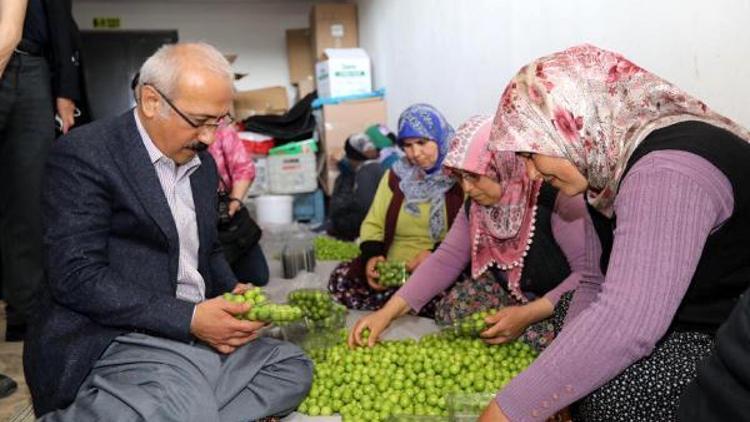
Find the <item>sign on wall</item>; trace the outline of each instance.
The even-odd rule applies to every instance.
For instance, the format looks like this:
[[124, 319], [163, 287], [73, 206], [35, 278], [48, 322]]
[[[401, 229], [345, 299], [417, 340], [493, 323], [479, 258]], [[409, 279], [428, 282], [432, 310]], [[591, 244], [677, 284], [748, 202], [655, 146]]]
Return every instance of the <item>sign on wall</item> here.
[[120, 17], [93, 17], [93, 28], [98, 29], [104, 28], [113, 29], [120, 28]]

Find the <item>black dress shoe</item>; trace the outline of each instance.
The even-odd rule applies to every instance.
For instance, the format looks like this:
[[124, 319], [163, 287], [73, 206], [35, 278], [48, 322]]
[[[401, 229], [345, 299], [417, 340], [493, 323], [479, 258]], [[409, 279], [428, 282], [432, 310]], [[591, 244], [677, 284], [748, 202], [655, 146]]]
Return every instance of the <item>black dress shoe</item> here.
[[6, 332], [6, 342], [20, 342], [25, 340], [27, 328], [26, 324], [12, 325], [8, 324]]
[[17, 388], [17, 383], [12, 379], [4, 374], [0, 374], [0, 399], [4, 398], [9, 396], [15, 392]]

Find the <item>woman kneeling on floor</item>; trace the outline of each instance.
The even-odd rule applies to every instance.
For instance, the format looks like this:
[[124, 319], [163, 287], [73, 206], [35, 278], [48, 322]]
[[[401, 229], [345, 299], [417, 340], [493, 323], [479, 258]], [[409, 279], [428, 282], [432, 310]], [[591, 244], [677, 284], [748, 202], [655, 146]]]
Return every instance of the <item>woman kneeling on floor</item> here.
[[750, 134], [681, 89], [616, 54], [586, 44], [542, 58], [522, 68], [505, 90], [496, 115], [490, 143], [499, 151], [518, 152], [534, 172], [568, 194], [587, 193], [590, 218], [586, 218], [586, 266], [562, 330], [553, 343], [526, 369], [501, 390], [485, 411], [480, 421], [541, 420], [575, 401], [574, 418], [580, 421], [675, 421], [682, 391], [696, 376], [696, 364], [713, 351], [715, 330], [726, 320], [750, 282], [750, 166]]
[[[438, 323], [449, 323], [475, 312], [491, 309], [500, 310], [486, 319], [492, 326], [482, 334], [488, 343], [497, 344], [507, 342], [520, 336], [537, 350], [542, 350], [554, 337], [561, 325], [569, 296], [564, 293], [574, 290], [580, 278], [579, 268], [583, 261], [583, 221], [586, 211], [582, 196], [566, 197], [548, 184], [529, 179], [523, 159], [512, 153], [498, 153], [488, 149], [491, 121], [489, 117], [476, 116], [467, 121], [452, 140], [451, 148], [444, 165], [448, 173], [460, 181], [469, 197], [439, 249], [426, 260], [408, 281], [382, 309], [361, 319], [350, 335], [350, 344], [360, 343], [360, 331], [369, 327], [371, 346], [392, 320], [412, 310], [418, 311], [437, 295], [452, 286], [445, 297], [437, 303], [436, 319]], [[470, 271], [461, 276], [468, 264]]]
[[[443, 162], [454, 130], [438, 110], [426, 104], [416, 104], [406, 109], [399, 118], [397, 142], [407, 156], [397, 162], [381, 178], [373, 202], [360, 230], [360, 242], [361, 255], [353, 261], [343, 263], [333, 271], [329, 283], [329, 290], [336, 299], [350, 308], [372, 310], [380, 308], [397, 289], [383, 287], [379, 282], [380, 275], [376, 267], [378, 262], [387, 261], [404, 262], [408, 272], [413, 272], [437, 247], [447, 232], [460, 208], [463, 201], [463, 190], [453, 179], [442, 172]], [[430, 316], [435, 312], [429, 305], [422, 313]]]

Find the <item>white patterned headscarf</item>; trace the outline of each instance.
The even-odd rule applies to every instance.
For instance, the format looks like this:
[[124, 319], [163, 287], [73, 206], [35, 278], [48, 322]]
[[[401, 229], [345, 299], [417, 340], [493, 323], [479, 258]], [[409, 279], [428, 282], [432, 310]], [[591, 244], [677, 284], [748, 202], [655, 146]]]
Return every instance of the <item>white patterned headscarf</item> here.
[[587, 198], [590, 204], [606, 216], [612, 216], [614, 199], [629, 158], [640, 143], [653, 131], [684, 121], [702, 121], [729, 131], [744, 139], [750, 139], [750, 133], [727, 118], [709, 109], [705, 104], [674, 85], [634, 64], [619, 54], [588, 45], [581, 45], [539, 59], [523, 67], [511, 81], [502, 95], [494, 120], [491, 135], [492, 147], [500, 151], [528, 152], [565, 158], [574, 164], [590, 183]]

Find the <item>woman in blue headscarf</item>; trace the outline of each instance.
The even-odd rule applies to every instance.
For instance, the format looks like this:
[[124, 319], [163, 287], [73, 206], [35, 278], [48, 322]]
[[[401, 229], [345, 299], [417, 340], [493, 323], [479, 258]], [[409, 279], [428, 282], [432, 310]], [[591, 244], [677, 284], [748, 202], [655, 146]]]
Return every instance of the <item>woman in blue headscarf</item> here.
[[[360, 256], [352, 261], [343, 263], [334, 270], [329, 281], [329, 290], [337, 300], [350, 308], [371, 310], [378, 309], [390, 298], [397, 288], [386, 288], [379, 283], [380, 276], [376, 267], [378, 263], [384, 261], [405, 263], [407, 272], [413, 272], [437, 247], [447, 232], [463, 201], [463, 190], [453, 179], [443, 173], [442, 166], [454, 131], [440, 112], [432, 106], [424, 104], [416, 104], [407, 108], [399, 117], [397, 144], [405, 152], [405, 157], [398, 161], [381, 178], [371, 207], [360, 228]], [[429, 305], [422, 308], [422, 314], [432, 316], [435, 307]]]

